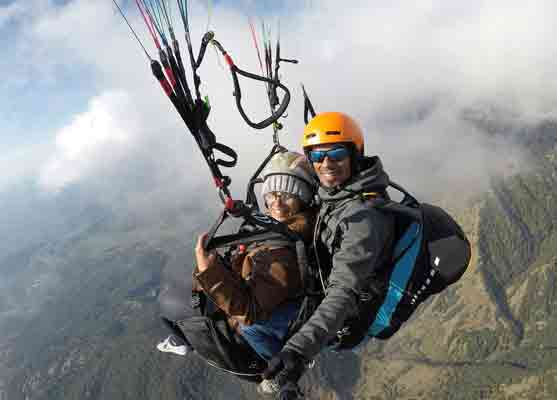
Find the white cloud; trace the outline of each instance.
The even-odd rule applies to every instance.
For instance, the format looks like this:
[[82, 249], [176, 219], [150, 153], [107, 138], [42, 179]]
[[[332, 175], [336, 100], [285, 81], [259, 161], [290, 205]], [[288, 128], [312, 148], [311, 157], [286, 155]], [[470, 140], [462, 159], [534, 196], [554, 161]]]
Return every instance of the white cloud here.
[[[494, 118], [494, 110], [506, 110], [498, 116], [513, 126], [533, 126], [543, 120], [555, 118], [557, 107], [557, 4], [548, 0], [530, 1], [527, 8], [518, 0], [460, 1], [433, 0], [423, 1], [354, 1], [340, 5], [337, 1], [326, 0], [318, 2], [286, 2], [288, 10], [281, 9], [282, 56], [301, 60], [299, 65], [282, 65], [284, 80], [293, 91], [293, 99], [282, 137], [286, 145], [297, 148], [303, 124], [299, 81], [304, 82], [318, 111], [341, 110], [353, 115], [364, 125], [368, 150], [384, 156], [387, 166], [405, 181], [421, 184], [435, 167], [450, 181], [485, 179], [486, 171], [497, 170], [506, 163], [505, 158], [475, 125], [462, 118], [463, 114]], [[157, 182], [169, 185], [168, 177], [186, 166], [184, 159], [197, 167], [196, 174], [200, 182], [209, 182], [209, 177], [193, 141], [169, 103], [150, 74], [148, 63], [128, 29], [110, 2], [76, 0], [63, 7], [45, 7], [30, 20], [26, 41], [34, 45], [26, 48], [40, 79], [63, 79], [59, 66], [86, 67], [83, 78], [95, 83], [100, 96], [91, 102], [90, 108], [57, 134], [57, 152], [42, 171], [42, 182], [51, 187], [58, 187], [91, 175], [123, 160], [123, 149], [157, 149], [141, 153], [163, 171]], [[246, 178], [271, 145], [271, 132], [255, 132], [244, 124], [235, 108], [228, 71], [219, 67], [214, 53], [210, 49], [200, 72], [203, 81], [202, 92], [209, 95], [213, 109], [209, 122], [221, 141], [234, 147], [240, 153], [240, 167], [232, 172], [238, 194]], [[240, 67], [254, 72], [259, 70], [245, 15], [232, 9], [216, 6], [211, 24], [220, 40]], [[242, 80], [244, 107], [253, 118], [263, 117], [267, 111], [263, 88]], [[193, 3], [192, 32], [196, 47], [207, 20], [205, 2]], [[129, 19], [153, 56], [155, 51], [137, 14], [128, 10]], [[104, 129], [87, 129], [93, 122], [106, 125]], [[124, 93], [114, 97], [114, 90]]]
[[129, 105], [130, 100], [126, 94], [121, 92], [114, 92], [105, 94], [92, 100], [87, 111], [76, 116], [71, 123], [60, 130], [56, 136], [56, 145], [55, 152], [46, 163], [40, 174], [40, 182], [44, 187], [55, 190], [97, 171], [100, 166], [105, 167], [119, 160], [128, 150], [131, 132], [138, 132], [135, 122], [138, 118], [134, 114], [118, 115], [119, 110], [124, 110], [129, 113], [133, 108]]
[[21, 181], [23, 177], [31, 177], [36, 176], [42, 165], [51, 147], [45, 144], [36, 144], [38, 145], [20, 147], [16, 149], [11, 148], [10, 150], [3, 148], [0, 157], [0, 171], [3, 171], [0, 175], [0, 192], [8, 186]]

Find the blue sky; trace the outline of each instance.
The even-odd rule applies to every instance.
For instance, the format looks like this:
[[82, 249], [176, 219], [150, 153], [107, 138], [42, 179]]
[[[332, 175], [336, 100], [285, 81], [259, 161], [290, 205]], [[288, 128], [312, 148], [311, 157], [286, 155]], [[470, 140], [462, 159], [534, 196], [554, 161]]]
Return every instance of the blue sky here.
[[[55, 152], [57, 144], [65, 128], [72, 125], [79, 116], [88, 112], [91, 101], [107, 92], [130, 89], [138, 81], [146, 86], [152, 85], [152, 78], [145, 68], [144, 60], [138, 60], [142, 55], [110, 0], [93, 3], [81, 0], [0, 0], [0, 46], [5, 50], [0, 62], [0, 72], [6, 79], [0, 80], [0, 90], [4, 94], [0, 99], [0, 161], [3, 170], [13, 170], [0, 178], [0, 190], [4, 182], [13, 182], [22, 173], [40, 174], [51, 152]], [[283, 1], [265, 2], [217, 0], [211, 2], [214, 13], [222, 9], [242, 16], [284, 12]], [[147, 37], [145, 27], [139, 19], [133, 2], [118, 0], [151, 53], [155, 54], [152, 44]], [[119, 57], [124, 53], [132, 54], [138, 63], [126, 62], [127, 74], [135, 77], [129, 82], [118, 73], [113, 74], [110, 70], [115, 64], [123, 64]], [[193, 4], [193, 15], [201, 15], [205, 28], [207, 12], [207, 2], [200, 1]], [[120, 45], [122, 52], [112, 48], [111, 36], [116, 34], [121, 36]], [[112, 59], [105, 59], [105, 48]], [[79, 17], [88, 13], [93, 18]], [[86, 135], [77, 131], [74, 135]]]
[[[533, 0], [526, 9], [519, 0], [440, 0], [409, 2], [402, 0], [352, 0], [344, 3], [340, 14], [338, 1], [213, 0], [212, 27], [241, 66], [256, 73], [259, 69], [247, 25], [247, 16], [263, 16], [272, 23], [280, 18], [283, 56], [300, 59], [300, 65], [283, 67], [284, 79], [294, 93], [286, 124], [285, 144], [295, 148], [300, 144], [296, 135], [303, 127], [298, 83], [305, 82], [318, 110], [344, 110], [356, 117], [366, 129], [367, 148], [376, 149], [404, 172], [406, 159], [413, 163], [407, 179], [419, 183], [418, 159], [444, 166], [450, 176], [471, 174], [453, 166], [457, 162], [475, 164], [473, 179], [485, 175], [485, 169], [504, 161], [504, 156], [493, 153], [478, 133], [461, 121], [462, 112], [471, 110], [489, 114], [489, 109], [504, 109], [521, 124], [534, 124], [557, 116], [557, 4], [552, 0]], [[89, 177], [128, 165], [126, 153], [167, 160], [153, 171], [163, 183], [185, 156], [193, 163], [200, 161], [188, 138], [183, 139], [183, 127], [151, 76], [143, 54], [109, 0], [0, 0], [0, 45], [3, 51], [0, 61], [0, 170], [0, 186], [31, 174], [44, 183], [57, 187]], [[202, 69], [203, 91], [210, 96], [214, 107], [211, 126], [240, 148], [242, 163], [238, 171], [247, 176], [258, 156], [248, 150], [269, 147], [269, 137], [246, 128], [234, 107], [230, 79], [211, 50]], [[250, 112], [262, 114], [267, 109], [259, 89], [251, 94], [249, 82], [244, 83], [247, 95], [243, 98]], [[195, 1], [192, 16], [194, 35], [198, 40], [207, 18], [206, 1]], [[153, 55], [153, 46], [130, 0], [126, 9], [132, 23]], [[427, 104], [433, 105], [424, 119], [407, 121], [413, 110]], [[453, 149], [455, 141], [468, 152], [464, 154]], [[184, 146], [191, 154], [178, 151]]]
[[[29, 27], [30, 16], [26, 13], [11, 13], [9, 18], [7, 12], [10, 8], [14, 9], [23, 4], [24, 0], [0, 0], [0, 47], [8, 50], [8, 55], [0, 60], [1, 71], [8, 71], [7, 78], [1, 85], [4, 92], [15, 94], [11, 96], [4, 96], [0, 101], [2, 131], [6, 133], [0, 137], [0, 146], [26, 145], [37, 140], [41, 140], [41, 136], [65, 123], [70, 116], [86, 106], [89, 97], [95, 90], [95, 83], [87, 79], [88, 70], [82, 65], [69, 65], [62, 62], [57, 65], [55, 76], [41, 76], [40, 65], [29, 65], [25, 59], [25, 55], [20, 48], [26, 39], [24, 33]], [[247, 15], [259, 16], [279, 13], [284, 10], [285, 2], [274, 0], [253, 1], [247, 0], [212, 0], [212, 8], [225, 7], [234, 8]], [[46, 2], [61, 8], [72, 0], [53, 0]], [[129, 6], [130, 1], [120, 1], [121, 6]], [[77, 28], [68, 27], [69, 32]], [[2, 14], [6, 15], [3, 23]], [[140, 25], [134, 28], [145, 28]], [[48, 113], [46, 108], [48, 103]]]
[[[50, 140], [56, 129], [68, 122], [72, 115], [85, 108], [90, 97], [98, 89], [94, 81], [87, 78], [90, 73], [85, 65], [64, 63], [61, 59], [55, 66], [55, 71], [42, 71], [41, 65], [34, 65], [25, 58], [32, 50], [33, 43], [24, 43], [28, 40], [24, 31], [29, 28], [29, 22], [38, 16], [30, 16], [28, 11], [21, 13], [7, 13], [10, 9], [14, 10], [25, 2], [21, 0], [0, 0], [0, 47], [8, 50], [8, 54], [0, 59], [0, 67], [5, 77], [0, 85], [3, 93], [10, 93], [0, 99], [0, 129], [3, 133], [0, 137], [0, 147], [8, 149], [20, 146], [26, 146], [39, 141]], [[213, 0], [213, 7], [232, 7], [248, 14], [259, 15], [276, 12], [282, 9], [284, 2], [278, 1]], [[64, 7], [72, 0], [57, 0], [47, 2], [56, 7]], [[76, 27], [68, 27], [68, 33], [75, 32]], [[136, 25], [135, 29], [144, 29], [142, 25]], [[118, 2], [126, 6], [129, 2], [120, 1]], [[2, 24], [3, 13], [6, 16]]]
[[[76, 112], [84, 108], [90, 95], [94, 90], [92, 82], [86, 79], [87, 69], [82, 65], [65, 64], [62, 62], [56, 63], [56, 69], [44, 70], [40, 61], [36, 64], [32, 63], [38, 49], [33, 49], [34, 43], [30, 42], [27, 30], [36, 16], [30, 16], [24, 7], [19, 8], [21, 1], [3, 1], [0, 5], [6, 9], [21, 10], [6, 17], [3, 24], [0, 17], [0, 47], [7, 50], [0, 62], [0, 69], [5, 77], [0, 84], [2, 92], [9, 94], [0, 97], [0, 129], [3, 133], [0, 137], [0, 147], [7, 149], [31, 145], [35, 143], [50, 140], [56, 128], [61, 126]], [[58, 1], [54, 4], [65, 4]]]

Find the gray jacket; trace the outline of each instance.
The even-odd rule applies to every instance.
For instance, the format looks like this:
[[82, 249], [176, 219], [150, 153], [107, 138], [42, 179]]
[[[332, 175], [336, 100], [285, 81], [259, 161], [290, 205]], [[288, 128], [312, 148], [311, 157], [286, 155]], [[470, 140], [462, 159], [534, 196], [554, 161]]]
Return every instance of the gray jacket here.
[[326, 288], [325, 297], [311, 317], [287, 343], [284, 348], [295, 351], [308, 359], [312, 359], [337, 336], [337, 332], [342, 329], [347, 320], [357, 316], [360, 296], [370, 292], [370, 287], [382, 284], [380, 277], [391, 256], [391, 250], [394, 234], [394, 221], [392, 217], [373, 208], [372, 202], [379, 196], [386, 196], [386, 190], [389, 180], [378, 157], [367, 157], [362, 160], [361, 171], [340, 189], [329, 191], [322, 187], [318, 191], [322, 203], [315, 229], [314, 243]]

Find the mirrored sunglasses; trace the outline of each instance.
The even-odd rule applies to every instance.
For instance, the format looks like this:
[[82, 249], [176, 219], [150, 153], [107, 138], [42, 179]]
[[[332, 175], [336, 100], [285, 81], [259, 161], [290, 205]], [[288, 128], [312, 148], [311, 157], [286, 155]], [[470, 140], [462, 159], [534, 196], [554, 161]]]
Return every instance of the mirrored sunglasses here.
[[315, 163], [319, 163], [323, 162], [326, 157], [333, 161], [341, 161], [345, 159], [350, 156], [350, 150], [345, 147], [336, 147], [329, 150], [312, 150], [308, 152], [308, 157], [310, 161]]

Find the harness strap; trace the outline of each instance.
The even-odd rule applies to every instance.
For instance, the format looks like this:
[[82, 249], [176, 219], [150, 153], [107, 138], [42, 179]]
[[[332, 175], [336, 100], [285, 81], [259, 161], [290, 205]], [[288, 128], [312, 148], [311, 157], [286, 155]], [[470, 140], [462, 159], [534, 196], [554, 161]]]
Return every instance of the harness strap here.
[[[245, 71], [237, 67], [232, 58], [218, 41], [214, 37], [211, 41], [223, 56], [230, 69], [232, 76], [234, 88], [234, 94], [236, 101], [237, 108], [245, 122], [251, 127], [257, 129], [263, 129], [269, 126], [278, 120], [285, 112], [289, 104], [291, 95], [289, 89], [278, 80], [278, 76], [274, 78], [261, 76]], [[282, 101], [279, 106], [278, 99], [270, 100], [272, 108], [272, 114], [267, 118], [258, 122], [251, 121], [243, 109], [241, 102], [242, 93], [240, 87], [238, 75], [244, 76], [246, 78], [258, 81], [265, 82], [276, 94], [276, 89], [280, 88], [284, 93]], [[279, 107], [275, 111], [273, 104], [275, 101]]]
[[214, 237], [208, 247], [208, 249], [215, 249], [240, 245], [248, 245], [257, 242], [266, 242], [270, 241], [274, 244], [291, 247], [293, 243], [287, 240], [281, 235], [274, 232], [265, 231], [261, 232], [240, 232], [235, 234], [218, 236], [219, 237]]
[[246, 196], [246, 205], [251, 206], [258, 208], [257, 198], [254, 192], [254, 188], [255, 184], [264, 182], [258, 178], [260, 174], [270, 161], [275, 154], [285, 152], [288, 150], [277, 143], [272, 148], [270, 152], [267, 156], [259, 166], [252, 176], [248, 184]]
[[218, 158], [215, 161], [217, 165], [230, 168], [235, 166], [237, 162], [238, 157], [236, 152], [231, 148], [221, 143], [215, 143], [211, 148], [217, 150], [220, 152], [231, 158], [231, 160], [225, 160]]
[[308, 287], [310, 282], [308, 281], [309, 277], [309, 264], [307, 259], [307, 255], [305, 249], [305, 245], [302, 240], [298, 240], [295, 244], [295, 248], [296, 252], [298, 267], [300, 274], [300, 278], [305, 292]]
[[308, 124], [310, 119], [309, 117], [310, 115], [313, 119], [316, 115], [316, 113], [307, 93], [303, 84], [302, 83], [302, 88], [304, 100], [304, 121], [306, 125]]

